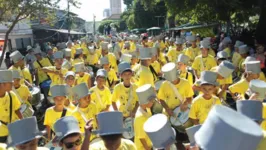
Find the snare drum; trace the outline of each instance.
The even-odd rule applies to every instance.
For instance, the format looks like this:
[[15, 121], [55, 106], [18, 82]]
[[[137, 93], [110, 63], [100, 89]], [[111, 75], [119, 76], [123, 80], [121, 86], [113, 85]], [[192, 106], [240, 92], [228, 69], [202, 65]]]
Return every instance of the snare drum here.
[[125, 119], [124, 122], [124, 128], [129, 130], [124, 132], [123, 133], [123, 137], [127, 139], [132, 139], [134, 136], [134, 129], [133, 122], [133, 118], [129, 117]]
[[20, 111], [22, 114], [24, 118], [28, 118], [32, 116], [33, 116], [34, 112], [34, 111], [30, 106], [26, 104], [22, 104], [20, 110]]
[[188, 109], [186, 111], [182, 112], [180, 108], [181, 107], [176, 107], [173, 112], [175, 117], [170, 117], [170, 121], [173, 127], [180, 132], [185, 133], [186, 133], [185, 129], [189, 127], [193, 126], [193, 124], [191, 120], [190, 121], [189, 116], [190, 106], [188, 106]]
[[31, 104], [35, 106], [39, 104], [41, 100], [41, 98], [40, 89], [37, 87], [33, 87], [30, 92], [31, 92], [32, 97], [31, 102]]

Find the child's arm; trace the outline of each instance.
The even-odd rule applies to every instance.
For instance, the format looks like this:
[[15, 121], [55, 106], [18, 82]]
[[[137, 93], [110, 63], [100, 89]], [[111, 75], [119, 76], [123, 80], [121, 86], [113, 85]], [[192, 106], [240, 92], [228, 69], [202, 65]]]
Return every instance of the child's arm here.
[[19, 109], [15, 111], [16, 115], [20, 118], [18, 119], [23, 119], [22, 113], [21, 113]]
[[117, 102], [112, 102], [112, 105], [113, 109], [117, 111], [118, 109], [116, 103]]
[[50, 126], [46, 125], [47, 138], [48, 142], [47, 140], [48, 143], [51, 139], [51, 130]]
[[151, 150], [151, 147], [149, 147], [145, 139], [143, 138], [138, 139], [140, 140], [142, 144], [145, 149], [146, 150]]
[[198, 119], [194, 119], [190, 118], [192, 122], [194, 125], [198, 125], [199, 124], [199, 120]]

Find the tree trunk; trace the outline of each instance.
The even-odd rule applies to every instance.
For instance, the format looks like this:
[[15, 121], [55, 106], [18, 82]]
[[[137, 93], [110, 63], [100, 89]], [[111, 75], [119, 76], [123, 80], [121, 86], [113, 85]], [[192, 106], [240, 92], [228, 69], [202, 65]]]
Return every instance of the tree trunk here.
[[266, 27], [265, 29], [266, 25], [266, 1], [264, 0], [260, 0], [260, 17], [256, 30], [256, 36], [255, 34], [256, 39], [259, 44], [266, 44]]

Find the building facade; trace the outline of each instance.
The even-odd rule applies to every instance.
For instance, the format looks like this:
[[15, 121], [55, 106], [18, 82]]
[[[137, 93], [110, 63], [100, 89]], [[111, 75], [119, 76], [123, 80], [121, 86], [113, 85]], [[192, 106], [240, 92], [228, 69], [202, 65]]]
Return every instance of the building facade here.
[[121, 14], [122, 12], [121, 0], [110, 0], [110, 7], [111, 15], [116, 14]]
[[104, 9], [103, 13], [103, 17], [106, 18], [110, 16], [111, 14], [110, 13], [110, 9]]

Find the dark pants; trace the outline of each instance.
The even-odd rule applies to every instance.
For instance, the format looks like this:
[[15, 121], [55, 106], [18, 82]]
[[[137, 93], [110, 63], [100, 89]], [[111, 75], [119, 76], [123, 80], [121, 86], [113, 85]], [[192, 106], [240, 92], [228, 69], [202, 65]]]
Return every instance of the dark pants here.
[[7, 141], [7, 136], [4, 136], [0, 137], [0, 143], [6, 143]]

